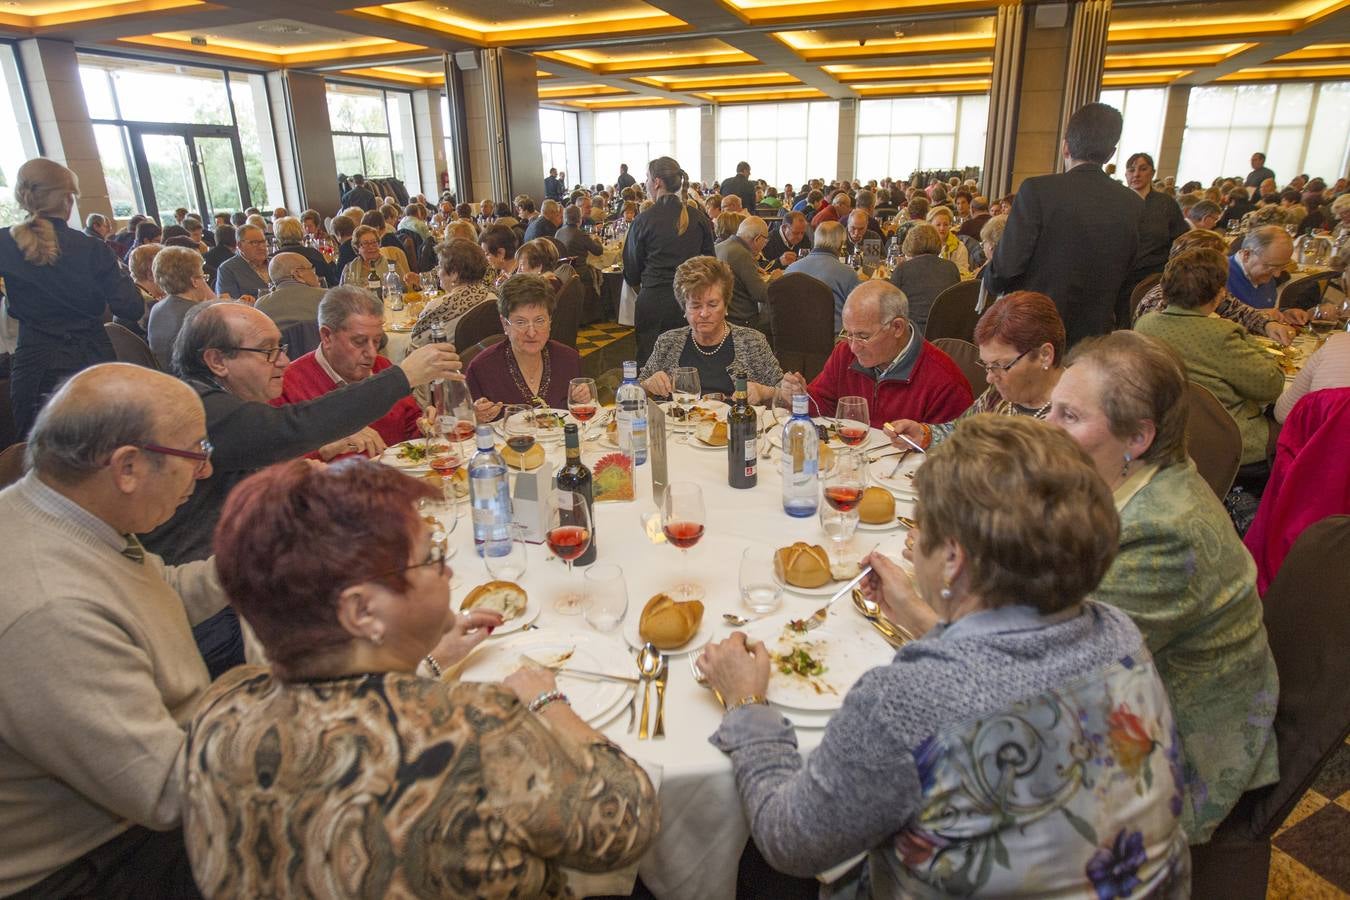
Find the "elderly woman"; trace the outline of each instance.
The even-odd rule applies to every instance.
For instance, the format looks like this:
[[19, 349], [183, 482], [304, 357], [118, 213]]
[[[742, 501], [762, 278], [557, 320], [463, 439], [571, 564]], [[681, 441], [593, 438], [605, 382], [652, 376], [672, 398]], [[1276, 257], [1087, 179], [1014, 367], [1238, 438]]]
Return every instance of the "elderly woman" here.
[[724, 211], [719, 213], [714, 221], [714, 241], [719, 242], [735, 235], [741, 222], [746, 218], [746, 213], [737, 211]]
[[858, 679], [827, 726], [821, 745], [803, 762], [790, 724], [765, 702], [772, 662], [769, 649], [738, 634], [707, 649], [698, 664], [728, 706], [712, 742], [730, 755], [755, 844], [774, 868], [808, 877], [866, 851], [868, 855], [851, 898], [1117, 896], [1125, 883], [1140, 897], [1186, 897], [1188, 856], [1178, 817], [1180, 781], [1175, 728], [1163, 686], [1135, 625], [1117, 609], [1087, 599], [1115, 555], [1119, 523], [1108, 492], [1085, 455], [1063, 432], [1026, 417], [976, 416], [962, 423], [916, 474], [918, 528], [912, 549], [914, 581], [892, 560], [874, 552], [865, 592], [897, 621], [923, 615], [925, 635]]
[[974, 337], [988, 386], [962, 415], [952, 422], [926, 424], [904, 419], [889, 423], [893, 444], [907, 449], [906, 437], [925, 449], [947, 439], [961, 420], [982, 413], [1029, 416], [1038, 419], [1047, 418], [1051, 405], [1051, 394], [1061, 375], [1067, 333], [1056, 308], [1048, 296], [1037, 292], [1017, 291], [1000, 298], [982, 315], [975, 328]]
[[550, 238], [538, 238], [521, 244], [515, 255], [515, 274], [535, 274], [544, 276], [556, 289], [561, 283], [561, 278], [556, 274], [559, 258], [556, 244]]
[[937, 230], [939, 238], [939, 258], [952, 261], [963, 274], [971, 269], [969, 252], [953, 228], [953, 213], [947, 206], [934, 206], [927, 216], [927, 222]]
[[483, 281], [488, 268], [487, 258], [482, 249], [476, 242], [457, 238], [438, 246], [438, 272], [440, 285], [445, 294], [424, 309], [411, 334], [411, 345], [418, 347], [431, 342], [431, 330], [435, 325], [443, 328], [448, 339], [453, 340], [455, 327], [460, 317], [484, 301], [496, 300], [496, 296]]
[[164, 371], [170, 371], [174, 344], [187, 314], [197, 303], [214, 299], [216, 295], [205, 278], [202, 258], [194, 250], [178, 247], [165, 247], [154, 257], [153, 276], [163, 295], [150, 311], [147, 322], [147, 341]]
[[1189, 227], [1179, 205], [1173, 198], [1152, 189], [1156, 172], [1152, 157], [1146, 153], [1135, 153], [1128, 158], [1125, 171], [1127, 183], [1144, 201], [1138, 224], [1138, 246], [1134, 269], [1121, 285], [1117, 321], [1128, 322], [1128, 301], [1136, 285], [1148, 275], [1160, 273], [1169, 259], [1170, 248], [1176, 239], [1189, 231]]
[[908, 299], [911, 320], [920, 333], [924, 331], [933, 300], [945, 289], [961, 282], [961, 272], [955, 263], [939, 256], [942, 246], [942, 239], [938, 230], [932, 225], [921, 223], [909, 229], [902, 243], [903, 260], [892, 273], [890, 281], [903, 291]]
[[19, 323], [18, 344], [11, 361], [10, 396], [19, 440], [25, 437], [45, 399], [67, 377], [93, 364], [115, 360], [114, 349], [102, 326], [105, 307], [116, 316], [138, 321], [146, 309], [138, 289], [120, 269], [115, 254], [102, 239], [89, 236], [66, 225], [80, 188], [73, 171], [46, 158], [35, 158], [20, 165], [14, 187], [14, 198], [27, 215], [23, 222], [0, 230], [0, 279], [4, 282], [9, 312]]
[[149, 313], [157, 301], [165, 296], [165, 292], [156, 282], [153, 275], [153, 261], [163, 246], [159, 244], [146, 244], [133, 250], [128, 256], [128, 268], [133, 281], [140, 293], [144, 306], [144, 312], [138, 319], [115, 317], [114, 320], [144, 337]]
[[658, 812], [653, 787], [641, 767], [574, 714], [548, 670], [520, 670], [499, 684], [444, 681], [439, 673], [465, 655], [501, 619], [479, 610], [457, 618], [446, 603], [450, 579], [444, 535], [429, 528], [418, 507], [435, 489], [376, 463], [351, 461], [320, 470], [298, 461], [274, 466], [248, 478], [229, 496], [216, 537], [216, 566], [226, 593], [258, 638], [272, 667], [240, 666], [216, 681], [202, 698], [187, 737], [184, 835], [197, 884], [208, 898], [259, 896], [572, 896], [562, 866], [605, 872], [636, 861], [657, 833]]
[[1244, 792], [1278, 780], [1276, 740], [1272, 725], [1278, 699], [1278, 676], [1268, 645], [1253, 560], [1240, 541], [1225, 510], [1186, 455], [1186, 374], [1180, 359], [1162, 343], [1134, 332], [1118, 331], [1077, 346], [1055, 391], [1050, 421], [1068, 431], [1092, 458], [1096, 470], [1113, 491], [1121, 522], [1120, 552], [1093, 596], [1128, 613], [1141, 628], [1168, 692], [1182, 741], [1185, 784], [1182, 823], [1192, 844], [1205, 843]]
[[1242, 435], [1242, 464], [1261, 462], [1273, 454], [1272, 423], [1264, 414], [1264, 407], [1278, 398], [1284, 387], [1284, 375], [1276, 361], [1235, 322], [1211, 315], [1224, 298], [1229, 265], [1221, 252], [1209, 249], [1196, 249], [1180, 253], [1170, 261], [1164, 271], [1161, 284], [1167, 307], [1146, 315], [1137, 322], [1134, 330], [1167, 343], [1183, 358], [1191, 381], [1210, 390], [1235, 420]]
[[277, 243], [274, 254], [288, 252], [300, 254], [313, 266], [317, 277], [324, 279], [327, 286], [337, 286], [338, 273], [317, 248], [304, 243], [307, 236], [304, 225], [299, 218], [287, 216], [276, 220], [273, 225]]
[[695, 367], [699, 370], [701, 390], [705, 393], [721, 393], [730, 397], [734, 390], [733, 373], [744, 370], [749, 376], [748, 394], [751, 404], [770, 403], [784, 374], [763, 334], [755, 329], [729, 323], [726, 318], [733, 287], [733, 274], [729, 265], [713, 256], [697, 256], [681, 264], [676, 270], [673, 284], [675, 295], [689, 324], [663, 333], [657, 340], [653, 352], [641, 370], [639, 379], [650, 395], [664, 397], [672, 394], [671, 371], [678, 367]]
[[341, 278], [342, 283], [364, 286], [372, 270], [379, 279], [387, 273], [387, 266], [391, 262], [406, 284], [413, 285], [417, 283], [416, 275], [411, 276], [402, 250], [381, 246], [379, 232], [373, 227], [364, 224], [353, 230], [352, 243], [357, 255], [343, 270]]
[[555, 308], [556, 288], [543, 275], [517, 273], [503, 283], [498, 306], [506, 339], [486, 348], [472, 360], [466, 372], [469, 389], [475, 400], [475, 412], [480, 422], [492, 421], [499, 415], [504, 404], [529, 403], [559, 409], [567, 408], [569, 382], [582, 375], [580, 356], [576, 350], [550, 339], [551, 317]]

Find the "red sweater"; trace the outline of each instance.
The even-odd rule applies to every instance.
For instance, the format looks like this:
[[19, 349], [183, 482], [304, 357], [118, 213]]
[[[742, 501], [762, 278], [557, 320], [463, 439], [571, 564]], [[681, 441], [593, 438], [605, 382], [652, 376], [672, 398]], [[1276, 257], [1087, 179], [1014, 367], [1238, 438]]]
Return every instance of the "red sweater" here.
[[[314, 399], [335, 390], [339, 385], [321, 368], [313, 351], [290, 363], [284, 372], [282, 395], [272, 404], [277, 406]], [[386, 415], [370, 423], [388, 446], [416, 437], [419, 433], [416, 424], [421, 412], [413, 396], [407, 396], [395, 404]], [[382, 356], [376, 356], [372, 374], [377, 374], [394, 365], [390, 360]]]
[[807, 388], [818, 405], [820, 415], [834, 415], [838, 398], [846, 396], [861, 396], [867, 399], [872, 427], [880, 428], [884, 423], [901, 419], [909, 419], [920, 422], [948, 422], [954, 420], [974, 402], [969, 383], [960, 369], [947, 355], [922, 338], [917, 358], [909, 366], [903, 362], [879, 381], [857, 363], [848, 342], [838, 342], [821, 372]]

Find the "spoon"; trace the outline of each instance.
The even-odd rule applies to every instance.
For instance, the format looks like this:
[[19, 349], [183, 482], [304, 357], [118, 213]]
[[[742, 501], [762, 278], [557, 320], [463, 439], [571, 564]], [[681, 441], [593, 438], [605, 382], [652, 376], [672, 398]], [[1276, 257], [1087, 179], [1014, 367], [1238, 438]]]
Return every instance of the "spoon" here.
[[725, 623], [732, 626], [739, 627], [747, 625], [766, 617], [772, 613], [750, 618], [743, 617], [739, 615], [731, 613], [724, 613], [722, 617]]
[[913, 518], [898, 515], [897, 520], [899, 523], [909, 529], [917, 529], [917, 522]]
[[664, 667], [664, 659], [652, 643], [648, 642], [641, 648], [637, 658], [637, 664], [642, 677], [643, 698], [638, 737], [641, 741], [649, 738], [650, 685], [652, 681]]
[[851, 595], [855, 606], [862, 615], [874, 624], [876, 628], [894, 644], [898, 645], [915, 640], [914, 636], [907, 628], [891, 621], [883, 616], [879, 604], [868, 599], [861, 589], [854, 588]]

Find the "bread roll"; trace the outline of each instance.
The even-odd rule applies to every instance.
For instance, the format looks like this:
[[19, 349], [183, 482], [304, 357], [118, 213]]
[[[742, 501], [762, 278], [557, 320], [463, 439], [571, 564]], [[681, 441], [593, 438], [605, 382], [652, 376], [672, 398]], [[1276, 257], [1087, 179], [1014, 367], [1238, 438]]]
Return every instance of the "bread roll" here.
[[491, 581], [475, 588], [464, 598], [460, 607], [462, 611], [477, 609], [493, 610], [501, 613], [504, 622], [520, 616], [527, 606], [528, 598], [523, 588], [513, 582], [505, 581]]
[[781, 548], [775, 553], [775, 570], [780, 580], [789, 585], [806, 588], [815, 588], [823, 586], [831, 581], [830, 561], [827, 552], [818, 545], [810, 545], [803, 542], [797, 542], [789, 547]]
[[699, 425], [696, 431], [697, 438], [702, 442], [711, 446], [726, 446], [729, 441], [728, 428], [726, 422], [715, 421], [710, 423], [706, 423]]
[[500, 452], [505, 463], [514, 468], [525, 470], [533, 470], [543, 464], [545, 460], [545, 453], [542, 447], [537, 443], [530, 447], [523, 455], [506, 445], [502, 446]]
[[894, 496], [886, 489], [876, 486], [872, 486], [865, 489], [859, 504], [859, 512], [860, 520], [864, 523], [877, 525], [894, 523], [896, 506]]
[[639, 635], [643, 640], [651, 643], [660, 650], [671, 650], [683, 645], [693, 638], [700, 626], [704, 611], [703, 604], [699, 601], [676, 602], [666, 594], [658, 593], [649, 600], [642, 611], [639, 622]]

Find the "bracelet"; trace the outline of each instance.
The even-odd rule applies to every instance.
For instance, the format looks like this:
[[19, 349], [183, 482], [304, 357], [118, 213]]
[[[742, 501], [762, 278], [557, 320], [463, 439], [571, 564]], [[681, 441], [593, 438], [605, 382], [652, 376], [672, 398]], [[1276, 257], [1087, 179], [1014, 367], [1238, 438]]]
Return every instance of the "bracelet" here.
[[930, 425], [925, 423], [920, 423], [920, 427], [922, 431], [921, 442], [923, 449], [926, 450], [931, 446], [932, 440], [932, 429]]
[[750, 695], [739, 700], [726, 708], [727, 713], [749, 705], [769, 705], [766, 696], [755, 694], [757, 695]]
[[561, 702], [570, 706], [570, 701], [566, 694], [556, 689], [542, 693], [526, 706], [530, 713], [538, 713], [550, 704], [554, 702]]
[[431, 654], [427, 654], [424, 658], [424, 660], [432, 672], [435, 678], [439, 680], [443, 678], [443, 669]]

